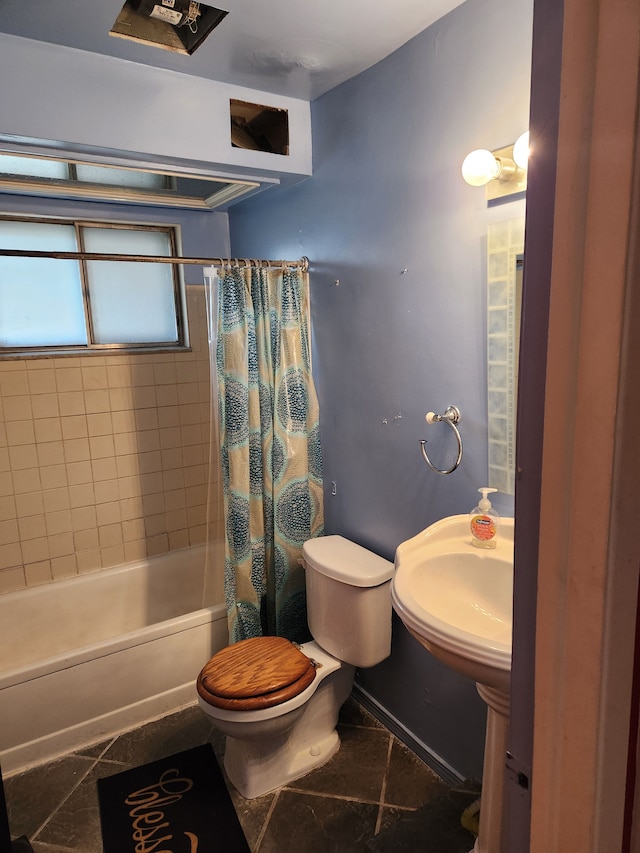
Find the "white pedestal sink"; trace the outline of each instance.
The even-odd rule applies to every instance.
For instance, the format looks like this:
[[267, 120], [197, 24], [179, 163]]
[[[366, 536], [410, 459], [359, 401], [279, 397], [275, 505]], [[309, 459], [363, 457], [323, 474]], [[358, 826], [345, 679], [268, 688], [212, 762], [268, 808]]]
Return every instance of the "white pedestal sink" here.
[[410, 633], [437, 658], [453, 669], [475, 680], [480, 695], [488, 706], [479, 833], [474, 849], [475, 853], [501, 853], [504, 776], [510, 701], [514, 519], [501, 519], [496, 549], [481, 549], [473, 545], [466, 514], [443, 518], [397, 548], [395, 561], [396, 570], [391, 589], [393, 606]]

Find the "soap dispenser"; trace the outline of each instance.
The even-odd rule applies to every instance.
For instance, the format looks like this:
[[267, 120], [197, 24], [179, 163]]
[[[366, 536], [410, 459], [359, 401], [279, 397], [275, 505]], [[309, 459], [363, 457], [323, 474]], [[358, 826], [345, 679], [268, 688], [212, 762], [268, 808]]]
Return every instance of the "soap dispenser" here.
[[471, 512], [469, 516], [469, 523], [472, 536], [472, 543], [475, 547], [488, 549], [495, 548], [497, 544], [497, 532], [500, 521], [500, 517], [493, 507], [487, 495], [498, 490], [494, 488], [484, 487], [477, 490], [483, 495], [478, 504]]

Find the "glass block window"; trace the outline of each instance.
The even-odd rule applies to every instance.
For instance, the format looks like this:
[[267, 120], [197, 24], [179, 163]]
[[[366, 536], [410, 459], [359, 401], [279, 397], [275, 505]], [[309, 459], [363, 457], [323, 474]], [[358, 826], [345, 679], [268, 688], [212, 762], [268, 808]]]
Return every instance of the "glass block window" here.
[[515, 494], [515, 438], [522, 269], [524, 246], [524, 217], [489, 225], [487, 237], [487, 367], [488, 389], [488, 485], [506, 493]]
[[[177, 265], [154, 262], [78, 260], [54, 258], [9, 257], [0, 255], [0, 355], [48, 354], [55, 351], [154, 348], [170, 348], [184, 346], [180, 275]], [[175, 257], [176, 236], [173, 228], [157, 226], [106, 225], [102, 223], [0, 218], [0, 248], [32, 251], [75, 252], [163, 257]]]

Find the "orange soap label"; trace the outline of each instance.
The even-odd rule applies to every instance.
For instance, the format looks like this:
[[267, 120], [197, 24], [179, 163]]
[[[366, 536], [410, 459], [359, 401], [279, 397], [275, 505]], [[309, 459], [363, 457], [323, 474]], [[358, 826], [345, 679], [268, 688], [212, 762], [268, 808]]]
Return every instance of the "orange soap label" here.
[[491, 540], [496, 534], [496, 523], [492, 518], [486, 515], [477, 515], [472, 518], [470, 522], [471, 533], [479, 540], [486, 541]]

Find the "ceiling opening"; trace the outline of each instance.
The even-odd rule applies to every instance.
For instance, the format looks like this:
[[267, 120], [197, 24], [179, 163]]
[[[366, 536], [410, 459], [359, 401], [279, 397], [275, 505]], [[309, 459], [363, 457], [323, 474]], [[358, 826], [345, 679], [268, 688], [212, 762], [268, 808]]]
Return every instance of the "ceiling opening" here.
[[111, 30], [110, 35], [152, 45], [163, 49], [190, 55], [197, 49], [216, 26], [221, 22], [228, 12], [191, 0], [126, 0]]

